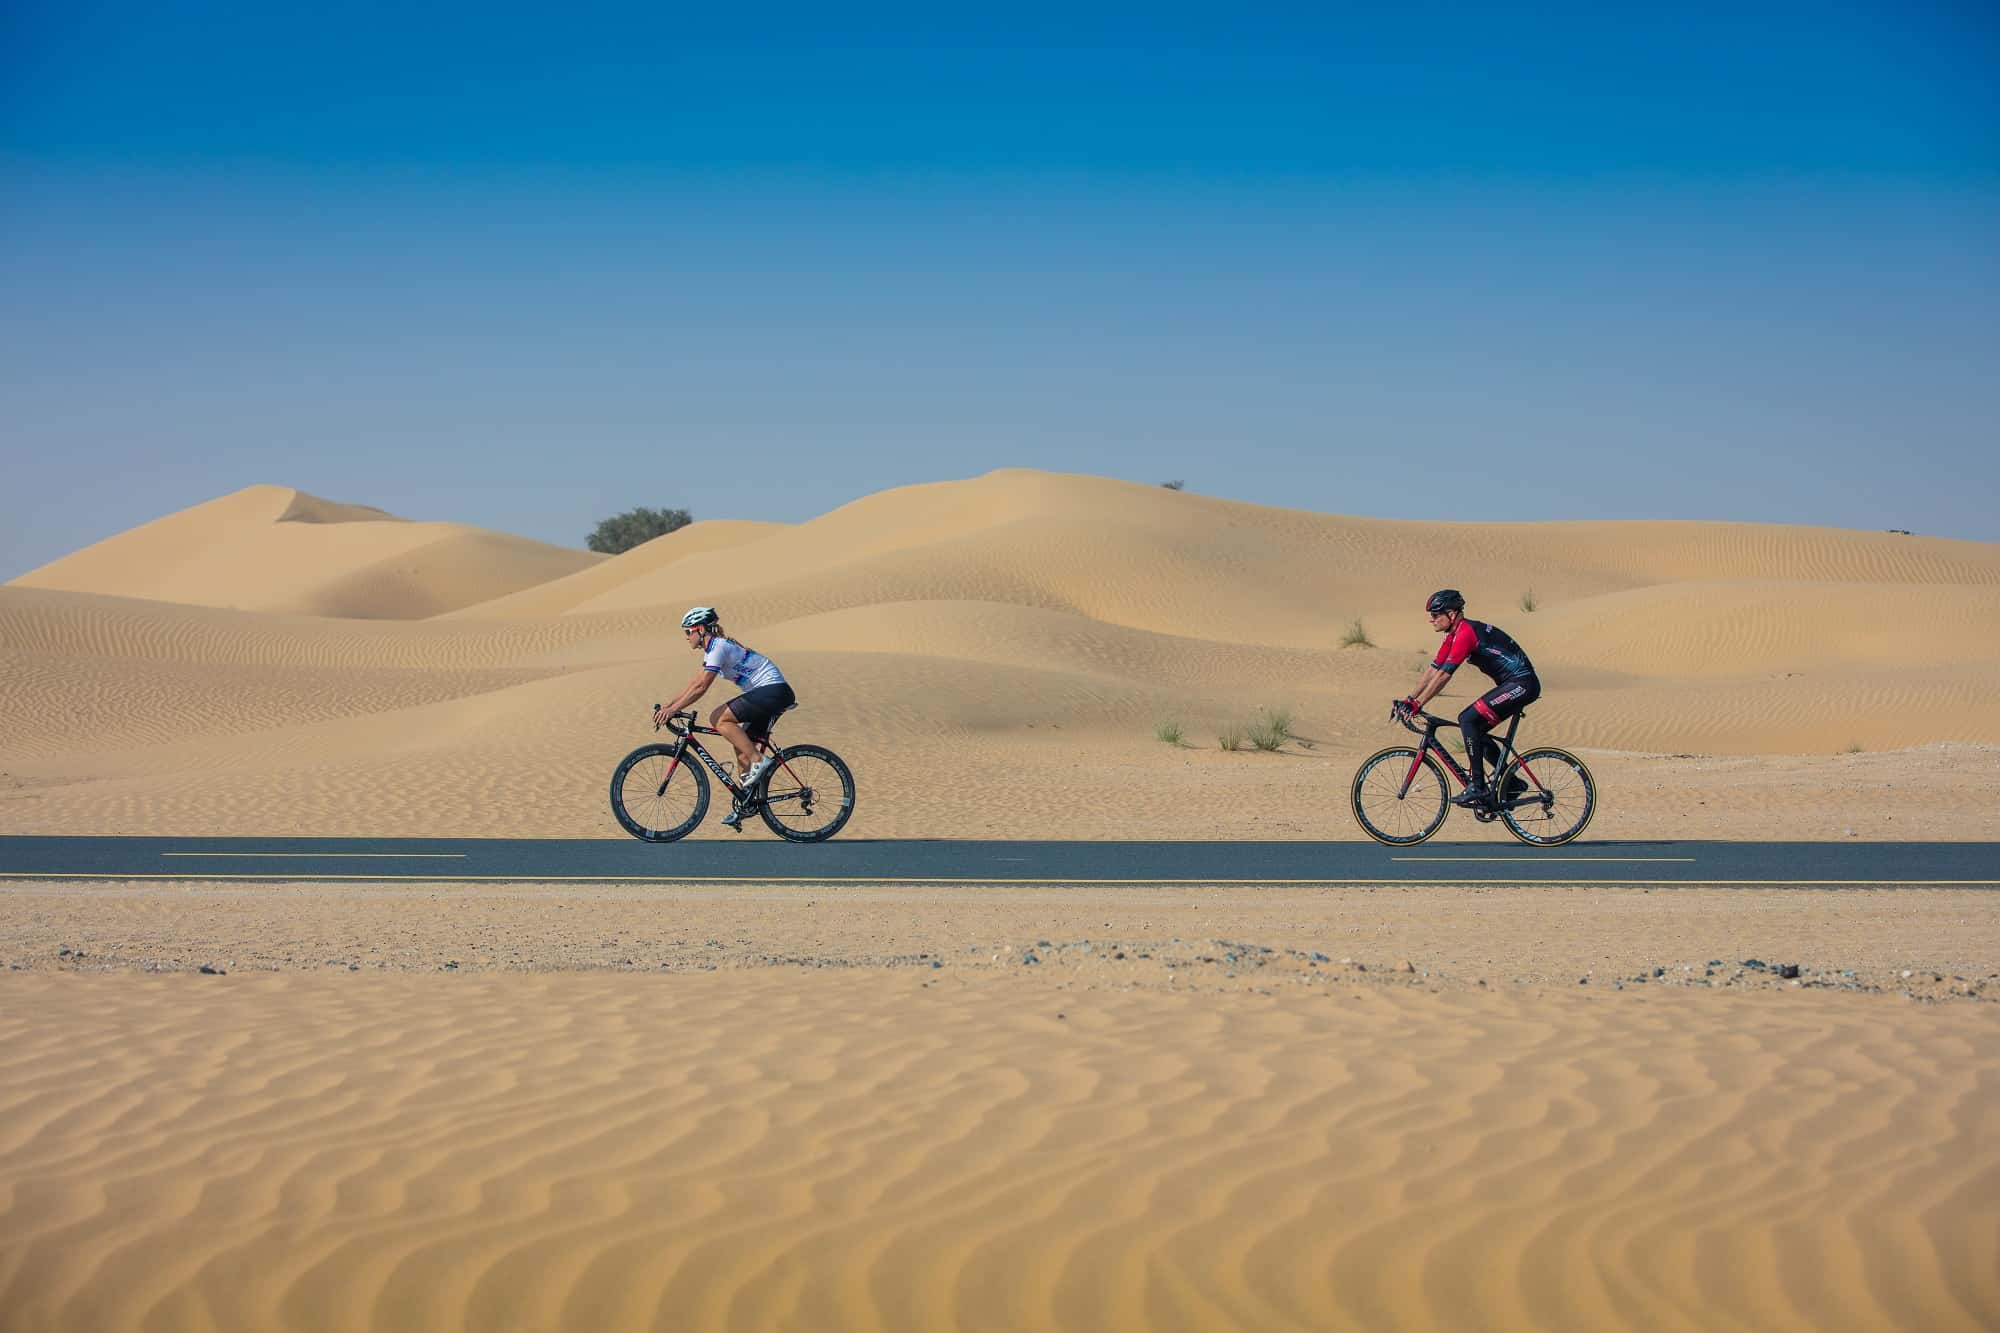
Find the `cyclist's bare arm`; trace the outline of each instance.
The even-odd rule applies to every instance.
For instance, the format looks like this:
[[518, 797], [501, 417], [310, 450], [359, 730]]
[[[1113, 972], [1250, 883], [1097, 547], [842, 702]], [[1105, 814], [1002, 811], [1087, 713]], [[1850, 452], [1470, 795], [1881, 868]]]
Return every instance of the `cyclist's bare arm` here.
[[660, 706], [655, 715], [655, 725], [663, 723], [675, 714], [690, 707], [705, 694], [716, 678], [716, 673], [704, 667], [698, 670], [694, 678], [674, 700]]

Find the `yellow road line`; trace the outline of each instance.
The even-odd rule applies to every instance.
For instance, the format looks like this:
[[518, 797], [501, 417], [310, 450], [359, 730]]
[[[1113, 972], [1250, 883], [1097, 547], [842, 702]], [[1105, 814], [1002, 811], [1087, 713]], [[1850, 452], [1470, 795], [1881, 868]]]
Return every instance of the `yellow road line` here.
[[329, 859], [465, 859], [468, 854], [462, 853], [341, 853], [333, 852], [285, 853], [241, 852], [161, 852], [161, 857], [197, 858]]
[[[1421, 879], [1400, 877], [1256, 879], [917, 877], [820, 876], [816, 877], [650, 875], [497, 875], [493, 874], [425, 875], [330, 874], [304, 872], [284, 877], [292, 881], [507, 883], [624, 883], [786, 885], [859, 884], [1073, 886], [1161, 885], [1165, 886], [1454, 885], [1493, 883], [1508, 885], [1547, 885], [1828, 886], [1920, 887], [1925, 886], [2000, 886], [2000, 879], [1668, 879], [1656, 878], [1600, 879], [1563, 878], [1539, 879], [1506, 878], [1481, 880], [1463, 877]], [[0, 871], [0, 878], [29, 879], [190, 880], [272, 880], [272, 875], [191, 872], [173, 873], [70, 872], [58, 871]]]

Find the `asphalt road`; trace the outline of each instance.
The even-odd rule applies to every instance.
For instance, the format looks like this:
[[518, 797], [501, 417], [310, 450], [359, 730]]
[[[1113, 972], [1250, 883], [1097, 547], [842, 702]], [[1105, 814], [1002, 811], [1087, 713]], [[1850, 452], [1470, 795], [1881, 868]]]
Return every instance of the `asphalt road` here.
[[1361, 842], [999, 842], [928, 840], [843, 840], [801, 846], [751, 834], [726, 842], [708, 840], [656, 845], [630, 840], [546, 840], [78, 837], [0, 837], [0, 880], [177, 880], [433, 882], [620, 882], [775, 884], [1377, 884], [1542, 883], [1757, 886], [1921, 886], [2000, 889], [2000, 843], [1728, 842], [1593, 842], [1543, 850], [1520, 844], [1434, 842], [1402, 849]]

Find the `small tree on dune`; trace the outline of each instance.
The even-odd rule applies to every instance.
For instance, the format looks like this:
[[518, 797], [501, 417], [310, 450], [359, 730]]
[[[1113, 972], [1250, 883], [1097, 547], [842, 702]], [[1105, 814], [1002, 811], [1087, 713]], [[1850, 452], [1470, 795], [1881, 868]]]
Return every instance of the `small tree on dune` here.
[[637, 507], [618, 515], [602, 520], [585, 541], [589, 550], [600, 553], [618, 554], [692, 523], [692, 515], [685, 509], [655, 509]]

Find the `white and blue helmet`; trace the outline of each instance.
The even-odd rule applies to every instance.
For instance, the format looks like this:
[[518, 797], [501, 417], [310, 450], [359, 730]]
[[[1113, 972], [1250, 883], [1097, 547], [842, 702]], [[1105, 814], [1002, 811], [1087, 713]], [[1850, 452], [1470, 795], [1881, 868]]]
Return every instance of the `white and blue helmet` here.
[[713, 607], [698, 606], [689, 610], [684, 616], [681, 623], [683, 630], [698, 626], [719, 624], [719, 615]]

